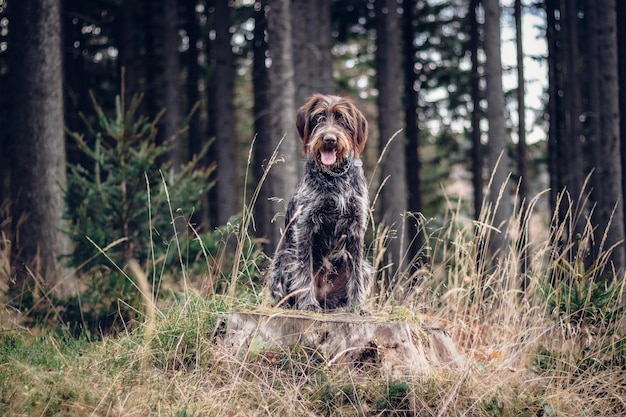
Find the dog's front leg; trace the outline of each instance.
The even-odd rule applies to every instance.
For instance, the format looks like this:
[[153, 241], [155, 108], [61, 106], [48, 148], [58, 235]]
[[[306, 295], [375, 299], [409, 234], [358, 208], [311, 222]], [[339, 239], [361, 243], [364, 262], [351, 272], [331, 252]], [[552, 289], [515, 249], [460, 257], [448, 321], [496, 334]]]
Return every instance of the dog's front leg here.
[[348, 290], [349, 305], [358, 313], [365, 315], [369, 314], [370, 312], [366, 305], [367, 299], [371, 290], [372, 278], [373, 271], [371, 265], [365, 259], [361, 259], [359, 262], [354, 264], [355, 270], [353, 274], [354, 279], [349, 281], [347, 290]]
[[371, 265], [363, 258], [362, 252], [363, 242], [358, 236], [349, 238], [346, 246], [351, 256], [350, 275], [347, 284], [347, 299], [348, 307], [362, 314], [367, 314], [368, 311], [365, 305], [371, 289], [372, 275]]
[[371, 290], [372, 278], [372, 268], [363, 255], [364, 243], [364, 238], [367, 225], [367, 211], [369, 203], [367, 199], [367, 190], [364, 189], [357, 195], [354, 215], [355, 217], [346, 237], [346, 249], [350, 255], [351, 261], [350, 269], [351, 273], [347, 283], [347, 301], [349, 307], [363, 314], [368, 313], [365, 304]]
[[322, 311], [319, 301], [315, 298], [315, 285], [313, 275], [312, 247], [314, 228], [313, 222], [305, 216], [302, 216], [298, 219], [295, 231], [295, 243], [299, 268], [295, 271], [293, 279], [291, 283], [291, 290], [296, 300], [295, 308], [301, 310]]

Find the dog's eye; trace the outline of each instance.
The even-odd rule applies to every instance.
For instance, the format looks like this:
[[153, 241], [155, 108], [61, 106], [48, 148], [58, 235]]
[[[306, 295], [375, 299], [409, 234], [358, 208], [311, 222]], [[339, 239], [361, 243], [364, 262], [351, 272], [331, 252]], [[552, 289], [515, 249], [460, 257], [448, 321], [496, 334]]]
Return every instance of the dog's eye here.
[[323, 122], [324, 118], [325, 117], [321, 114], [316, 114], [318, 115], [314, 115], [311, 120], [311, 125], [313, 128], [318, 125], [318, 124]]
[[351, 130], [352, 128], [348, 119], [343, 112], [336, 112], [334, 117], [336, 121], [347, 129]]

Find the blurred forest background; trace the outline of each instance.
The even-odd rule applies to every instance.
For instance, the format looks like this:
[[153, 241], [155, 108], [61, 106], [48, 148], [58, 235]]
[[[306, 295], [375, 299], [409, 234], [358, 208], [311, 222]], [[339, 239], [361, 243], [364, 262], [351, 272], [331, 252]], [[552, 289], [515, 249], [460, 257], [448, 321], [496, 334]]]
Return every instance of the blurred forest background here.
[[[547, 230], [563, 224], [570, 240], [591, 225], [596, 235], [583, 243], [588, 266], [603, 248], [611, 248], [610, 277], [622, 277], [625, 265], [623, 203], [626, 135], [626, 63], [626, 3], [613, 0], [558, 1], [439, 0], [0, 0], [0, 214], [3, 286], [17, 299], [30, 280], [62, 297], [72, 293], [86, 271], [93, 271], [95, 258], [106, 251], [120, 266], [130, 259], [159, 259], [150, 247], [164, 231], [148, 220], [169, 208], [192, 237], [205, 243], [202, 249], [228, 246], [215, 232], [233, 227], [250, 211], [253, 216], [249, 229], [261, 265], [264, 254], [270, 257], [279, 238], [285, 204], [298, 180], [302, 159], [293, 124], [296, 109], [315, 91], [350, 96], [370, 121], [370, 138], [364, 157], [373, 200], [376, 195], [375, 220], [396, 230], [385, 241], [388, 280], [425, 259], [424, 218], [441, 223], [445, 207], [461, 201], [460, 212], [470, 220], [486, 212], [497, 229], [541, 192], [545, 218], [537, 220]], [[507, 245], [507, 233], [493, 233], [489, 250], [495, 262]], [[162, 256], [192, 262], [172, 253], [170, 236], [162, 236]], [[109, 278], [115, 271], [110, 265], [98, 274]], [[503, 50], [516, 61], [503, 62]], [[527, 41], [546, 48], [530, 50]], [[163, 228], [173, 221], [163, 214]]]

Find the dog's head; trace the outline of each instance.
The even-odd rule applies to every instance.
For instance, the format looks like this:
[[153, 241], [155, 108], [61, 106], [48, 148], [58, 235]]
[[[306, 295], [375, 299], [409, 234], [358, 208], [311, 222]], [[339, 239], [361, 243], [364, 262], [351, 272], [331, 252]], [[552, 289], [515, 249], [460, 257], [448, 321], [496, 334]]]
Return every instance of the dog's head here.
[[363, 115], [349, 99], [331, 95], [314, 94], [306, 104], [299, 109], [296, 119], [296, 126], [302, 145], [303, 153], [314, 160], [319, 164], [328, 167], [339, 165], [352, 150], [356, 160], [366, 144], [368, 126], [367, 121]]

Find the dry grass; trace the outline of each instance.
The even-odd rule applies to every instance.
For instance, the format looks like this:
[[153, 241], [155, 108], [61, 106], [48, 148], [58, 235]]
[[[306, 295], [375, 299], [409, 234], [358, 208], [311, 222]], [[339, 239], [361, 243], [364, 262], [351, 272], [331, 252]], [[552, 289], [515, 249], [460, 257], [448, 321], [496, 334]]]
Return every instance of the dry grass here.
[[[493, 227], [488, 209], [477, 222], [464, 217], [458, 205], [440, 220], [422, 221], [429, 262], [418, 270], [401, 271], [387, 288], [379, 280], [371, 302], [375, 310], [398, 318], [416, 317], [447, 328], [467, 363], [466, 369], [438, 371], [420, 378], [390, 379], [376, 371], [364, 373], [331, 367], [322, 359], [293, 346], [281, 352], [250, 351], [245, 358], [223, 349], [212, 336], [218, 314], [234, 309], [255, 309], [266, 302], [255, 287], [250, 254], [242, 249], [249, 246], [250, 209], [245, 209], [243, 222], [232, 230], [237, 242], [235, 267], [227, 274], [223, 295], [214, 293], [216, 258], [206, 259], [211, 282], [209, 291], [200, 291], [202, 278], [186, 277], [190, 283], [170, 303], [154, 303], [145, 276], [136, 265], [131, 273], [144, 295], [144, 306], [135, 306], [142, 318], [133, 329], [98, 341], [70, 336], [62, 329], [22, 327], [18, 321], [3, 320], [0, 330], [0, 415], [109, 416], [372, 416], [414, 415], [431, 416], [617, 416], [626, 414], [626, 363], [623, 334], [616, 324], [622, 321], [623, 279], [604, 304], [598, 302], [586, 285], [598, 279], [595, 270], [581, 266], [562, 226], [543, 237], [534, 237], [527, 247], [530, 257], [525, 277], [521, 275], [520, 216], [536, 217], [537, 197], [524, 213], [517, 212], [504, 228]], [[380, 262], [388, 228], [376, 228], [368, 256]], [[485, 250], [493, 233], [505, 233], [510, 244], [494, 259]], [[557, 303], [570, 288], [588, 295], [579, 303]], [[556, 271], [566, 287], [547, 285]], [[0, 251], [0, 266], [8, 263], [6, 251]], [[524, 294], [519, 289], [523, 278], [529, 280]], [[560, 242], [562, 250], [557, 253], [552, 242]], [[5, 317], [15, 314], [4, 306]]]

